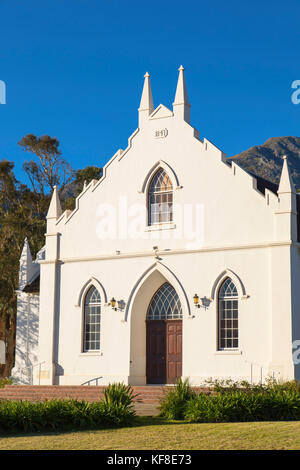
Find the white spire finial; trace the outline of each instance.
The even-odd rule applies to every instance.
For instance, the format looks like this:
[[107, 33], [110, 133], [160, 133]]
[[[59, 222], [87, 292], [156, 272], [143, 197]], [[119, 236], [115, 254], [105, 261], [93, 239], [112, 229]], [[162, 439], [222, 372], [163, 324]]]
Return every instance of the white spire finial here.
[[58, 219], [62, 213], [62, 211], [59, 197], [56, 186], [54, 186], [51, 200], [47, 216], [47, 219]]
[[144, 75], [144, 83], [141, 100], [140, 102], [140, 106], [138, 110], [139, 112], [139, 125], [141, 128], [141, 126], [152, 112], [153, 112], [154, 109], [152, 93], [150, 81], [150, 76], [148, 72]]
[[296, 192], [292, 177], [289, 169], [287, 156], [285, 155], [281, 158], [283, 158], [283, 163], [281, 175], [280, 182], [278, 190], [278, 194], [287, 193], [294, 193]]
[[179, 68], [179, 73], [177, 85], [175, 99], [173, 103], [173, 107], [174, 115], [177, 115], [189, 123], [190, 121], [190, 105], [188, 97], [185, 79], [184, 72], [184, 67], [181, 65]]
[[24, 241], [24, 243], [22, 251], [20, 258], [19, 281], [19, 289], [22, 289], [21, 290], [25, 287], [29, 280], [31, 276], [32, 272], [32, 266], [33, 264], [32, 257], [28, 240], [27, 236]]

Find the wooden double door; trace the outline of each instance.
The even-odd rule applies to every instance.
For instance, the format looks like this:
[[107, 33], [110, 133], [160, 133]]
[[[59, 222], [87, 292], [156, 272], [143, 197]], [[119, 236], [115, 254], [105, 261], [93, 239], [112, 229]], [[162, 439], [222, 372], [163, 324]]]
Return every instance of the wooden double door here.
[[162, 384], [175, 383], [177, 379], [182, 376], [182, 320], [146, 320], [146, 368], [147, 384]]

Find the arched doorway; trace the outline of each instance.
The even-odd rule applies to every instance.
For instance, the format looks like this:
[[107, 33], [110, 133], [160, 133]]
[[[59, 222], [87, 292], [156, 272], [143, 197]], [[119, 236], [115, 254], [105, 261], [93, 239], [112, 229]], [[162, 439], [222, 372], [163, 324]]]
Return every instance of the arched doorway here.
[[173, 286], [166, 281], [156, 292], [152, 298], [149, 305], [146, 318], [146, 373], [147, 383], [155, 384], [174, 383], [182, 374], [182, 309], [179, 297]]

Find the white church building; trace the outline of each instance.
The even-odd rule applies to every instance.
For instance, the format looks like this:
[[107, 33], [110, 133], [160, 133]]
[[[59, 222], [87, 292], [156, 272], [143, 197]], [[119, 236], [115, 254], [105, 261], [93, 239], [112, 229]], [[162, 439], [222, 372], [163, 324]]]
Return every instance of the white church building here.
[[154, 109], [149, 74], [146, 74], [138, 115], [138, 127], [129, 138], [127, 148], [118, 150], [105, 166], [100, 180], [92, 180], [76, 199], [76, 209], [62, 213], [58, 192], [54, 190], [47, 218], [46, 242], [36, 261], [32, 260], [26, 239], [21, 259], [18, 304], [15, 366], [12, 375], [20, 383], [78, 385], [88, 382], [106, 384], [117, 381], [135, 385], [174, 383], [179, 377], [188, 378], [192, 384], [199, 385], [209, 378], [262, 381], [271, 376], [280, 379], [300, 379], [300, 367], [296, 352], [300, 344], [300, 261], [298, 236], [297, 196], [285, 157], [279, 187], [243, 170], [207, 139], [200, 139], [198, 131], [190, 124], [190, 107], [183, 69], [181, 65], [172, 111], [161, 104]]

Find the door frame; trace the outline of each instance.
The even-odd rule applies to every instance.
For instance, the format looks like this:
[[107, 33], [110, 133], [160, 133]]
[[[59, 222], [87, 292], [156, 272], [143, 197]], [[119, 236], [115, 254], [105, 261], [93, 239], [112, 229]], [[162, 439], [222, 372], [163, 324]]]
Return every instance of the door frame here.
[[[146, 384], [171, 384], [173, 383], [182, 376], [183, 350], [182, 334], [183, 334], [183, 319], [171, 319], [169, 320], [146, 320]], [[160, 382], [160, 377], [149, 377], [150, 366], [149, 363], [151, 357], [149, 337], [150, 328], [149, 324], [153, 325], [157, 324], [164, 324], [164, 352], [162, 352], [162, 363], [161, 363], [165, 370], [164, 376]], [[174, 376], [174, 380], [170, 380], [168, 373], [168, 359], [170, 355], [168, 346], [169, 344], [168, 325], [172, 323], [181, 324], [181, 338], [180, 365], [181, 374], [175, 377]]]

